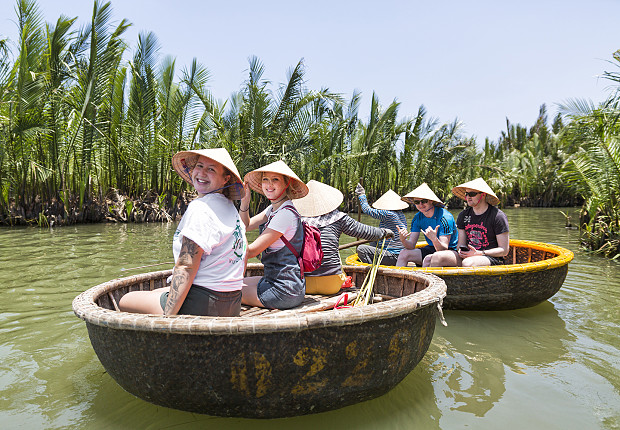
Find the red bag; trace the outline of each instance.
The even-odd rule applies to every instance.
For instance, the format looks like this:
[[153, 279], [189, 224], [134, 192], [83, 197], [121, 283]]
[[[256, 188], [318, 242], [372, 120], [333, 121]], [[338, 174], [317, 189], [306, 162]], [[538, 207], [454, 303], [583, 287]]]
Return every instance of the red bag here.
[[[302, 221], [304, 236], [301, 252], [299, 255], [297, 252], [286, 238], [282, 235], [280, 238], [288, 248], [298, 259], [302, 272], [311, 272], [319, 268], [321, 265], [323, 257], [323, 252], [321, 244], [320, 231], [319, 229]], [[284, 208], [289, 209], [299, 217], [300, 217], [299, 213], [291, 206], [285, 206]]]

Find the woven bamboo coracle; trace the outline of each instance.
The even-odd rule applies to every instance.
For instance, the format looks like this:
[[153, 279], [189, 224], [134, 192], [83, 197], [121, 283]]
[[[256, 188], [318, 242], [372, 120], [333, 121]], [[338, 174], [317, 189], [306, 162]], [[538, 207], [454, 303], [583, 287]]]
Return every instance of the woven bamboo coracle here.
[[[510, 252], [505, 258], [505, 265], [484, 267], [436, 267], [432, 268], [412, 267], [399, 267], [398, 270], [426, 273], [437, 275], [445, 281], [447, 286], [447, 295], [444, 301], [444, 309], [477, 310], [503, 310], [516, 309], [534, 306], [550, 298], [559, 291], [567, 275], [568, 263], [575, 257], [571, 251], [561, 247], [544, 243], [524, 240], [510, 240]], [[345, 260], [348, 265], [370, 266], [359, 261], [357, 254], [353, 254]], [[380, 266], [386, 268], [397, 269], [391, 266]], [[418, 247], [427, 245], [423, 242]]]
[[[308, 296], [300, 308], [283, 311], [243, 307], [242, 316], [234, 318], [183, 316], [169, 317], [128, 313], [115, 310], [120, 297], [129, 291], [152, 289], [163, 286], [171, 271], [154, 272], [110, 281], [91, 288], [75, 298], [73, 304], [74, 313], [85, 322], [94, 350], [106, 370], [124, 389], [140, 398], [159, 405], [193, 412], [222, 416], [265, 418], [294, 416], [331, 410], [380, 396], [394, 387], [417, 365], [429, 347], [446, 288], [444, 281], [431, 274], [379, 269], [374, 288], [376, 302], [362, 307], [333, 309], [337, 296]], [[360, 286], [369, 268], [344, 266], [345, 272], [352, 277], [354, 285]], [[248, 264], [247, 276], [262, 274], [262, 264]]]

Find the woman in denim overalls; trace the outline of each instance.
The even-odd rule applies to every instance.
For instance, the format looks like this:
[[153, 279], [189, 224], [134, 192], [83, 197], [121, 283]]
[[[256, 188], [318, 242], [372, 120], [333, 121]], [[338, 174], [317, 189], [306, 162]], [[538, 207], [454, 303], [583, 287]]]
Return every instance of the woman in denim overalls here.
[[[262, 253], [261, 260], [264, 266], [264, 277], [245, 277], [242, 293], [242, 304], [277, 309], [288, 309], [300, 305], [305, 295], [305, 283], [298, 259], [284, 242], [288, 242], [300, 255], [303, 243], [303, 230], [299, 214], [290, 199], [304, 197], [308, 192], [308, 188], [283, 161], [278, 161], [248, 173], [244, 179], [245, 195], [241, 202], [239, 212], [248, 232], [259, 227], [260, 235], [252, 244], [248, 245], [247, 257], [251, 258]], [[250, 189], [263, 194], [271, 201], [271, 205], [259, 214], [249, 218]]]

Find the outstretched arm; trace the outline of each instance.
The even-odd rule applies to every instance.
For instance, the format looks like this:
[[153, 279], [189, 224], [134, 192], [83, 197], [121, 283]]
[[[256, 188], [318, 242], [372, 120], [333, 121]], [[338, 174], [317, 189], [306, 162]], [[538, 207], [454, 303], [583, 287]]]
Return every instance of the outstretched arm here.
[[258, 255], [283, 235], [279, 232], [270, 228], [266, 228], [260, 235], [252, 244], [248, 245], [247, 254], [246, 252], [247, 258], [252, 258]]
[[367, 198], [365, 194], [358, 196], [362, 212], [376, 219], [385, 220], [389, 219], [390, 215], [390, 211], [380, 210], [372, 208], [368, 203]]
[[368, 240], [378, 240], [384, 237], [384, 230], [378, 227], [370, 226], [354, 220], [349, 215], [343, 217], [341, 223], [342, 228], [342, 232], [350, 236]]

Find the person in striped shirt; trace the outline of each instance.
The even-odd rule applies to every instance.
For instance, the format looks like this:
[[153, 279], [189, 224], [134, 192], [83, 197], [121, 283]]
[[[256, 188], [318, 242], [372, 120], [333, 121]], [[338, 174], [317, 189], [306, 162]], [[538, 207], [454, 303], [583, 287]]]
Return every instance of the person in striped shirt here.
[[[358, 196], [362, 212], [374, 218], [379, 220], [379, 227], [391, 230], [392, 232], [396, 232], [403, 228], [406, 228], [406, 218], [402, 210], [408, 207], [407, 203], [403, 202], [398, 194], [390, 189], [372, 204], [372, 208], [368, 203], [365, 191], [362, 185], [358, 183], [354, 191]], [[394, 266], [397, 261], [399, 253], [403, 250], [403, 246], [399, 238], [392, 238], [386, 242], [383, 257], [380, 264]], [[372, 263], [377, 246], [381, 246], [376, 242], [372, 242], [368, 245], [361, 245], [357, 247], [357, 251], [360, 261], [367, 263]]]
[[342, 192], [333, 187], [318, 181], [310, 180], [307, 184], [309, 192], [305, 197], [293, 200], [294, 205], [302, 216], [302, 220], [307, 224], [320, 229], [321, 244], [323, 252], [323, 259], [320, 267], [314, 271], [305, 273], [306, 281], [306, 294], [334, 294], [339, 292], [347, 277], [343, 271], [339, 251], [339, 240], [342, 233], [362, 239], [373, 240], [378, 240], [384, 237], [393, 238], [395, 233], [390, 230], [366, 225], [354, 220], [347, 214], [338, 210], [344, 198]]
[[[402, 197], [402, 200], [415, 205], [418, 211], [411, 222], [411, 231], [407, 232], [406, 228], [399, 230], [399, 238], [406, 249], [400, 252], [396, 266], [403, 267], [412, 262], [419, 266], [427, 267], [431, 265], [431, 257], [436, 251], [449, 250], [457, 251], [458, 232], [454, 218], [451, 213], [444, 208], [445, 204], [439, 199], [425, 182], [410, 193]], [[427, 246], [420, 248], [415, 248], [421, 232], [426, 238]]]

